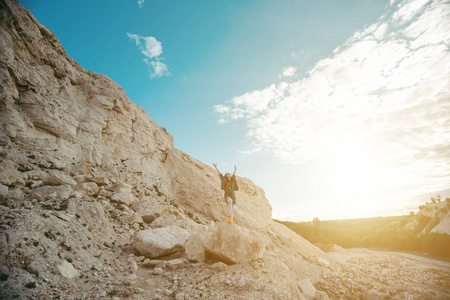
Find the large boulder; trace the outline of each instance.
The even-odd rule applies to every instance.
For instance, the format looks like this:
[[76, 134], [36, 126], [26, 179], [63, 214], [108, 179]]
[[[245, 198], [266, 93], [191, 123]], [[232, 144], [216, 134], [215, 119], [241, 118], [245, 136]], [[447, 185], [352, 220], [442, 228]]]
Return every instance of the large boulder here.
[[134, 235], [134, 245], [140, 254], [150, 258], [154, 258], [168, 255], [175, 256], [180, 256], [184, 251], [184, 246], [189, 237], [189, 232], [177, 226], [169, 226], [160, 228], [143, 230], [138, 232]]
[[248, 263], [263, 257], [266, 246], [266, 240], [265, 236], [258, 232], [244, 228], [235, 224], [223, 223], [219, 223], [207, 232], [204, 245], [207, 252], [228, 263]]
[[186, 256], [190, 261], [205, 262], [205, 254], [204, 243], [204, 239], [202, 235], [198, 233], [193, 233], [188, 240], [185, 245], [185, 250]]

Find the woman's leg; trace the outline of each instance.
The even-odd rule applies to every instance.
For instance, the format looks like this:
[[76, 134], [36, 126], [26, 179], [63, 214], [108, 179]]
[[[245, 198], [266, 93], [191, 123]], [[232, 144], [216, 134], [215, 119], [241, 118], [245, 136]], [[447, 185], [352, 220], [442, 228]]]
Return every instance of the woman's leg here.
[[233, 201], [230, 196], [229, 198], [227, 195], [226, 199], [228, 204], [228, 216], [231, 217], [231, 223], [233, 220], [233, 216], [234, 212]]

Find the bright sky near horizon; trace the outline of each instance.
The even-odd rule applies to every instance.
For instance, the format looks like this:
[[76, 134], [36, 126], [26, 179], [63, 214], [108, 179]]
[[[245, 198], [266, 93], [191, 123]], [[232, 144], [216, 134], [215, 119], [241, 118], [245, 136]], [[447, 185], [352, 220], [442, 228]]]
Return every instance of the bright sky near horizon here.
[[55, 33], [68, 53], [84, 68], [108, 75], [125, 89], [131, 100], [144, 108], [153, 119], [174, 135], [175, 147], [208, 164], [217, 162], [222, 172], [231, 171], [237, 165], [238, 175], [248, 177], [265, 190], [275, 218], [297, 220], [354, 218], [406, 214], [435, 194], [450, 197], [450, 2], [434, 0], [376, 0], [192, 1], [139, 0], [117, 1], [104, 0], [89, 1], [20, 0], [40, 21]]

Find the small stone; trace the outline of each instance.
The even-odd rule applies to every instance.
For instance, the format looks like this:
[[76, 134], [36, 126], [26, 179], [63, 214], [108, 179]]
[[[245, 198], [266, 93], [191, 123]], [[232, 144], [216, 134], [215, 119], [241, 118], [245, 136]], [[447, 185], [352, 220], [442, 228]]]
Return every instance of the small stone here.
[[222, 271], [226, 270], [227, 266], [225, 263], [221, 262], [217, 262], [217, 263], [212, 264], [210, 268], [214, 270], [221, 271]]
[[135, 273], [132, 274], [127, 277], [127, 280], [132, 281], [136, 279], [137, 279], [137, 277]]
[[185, 263], [184, 260], [180, 259], [175, 259], [167, 261], [167, 266], [170, 268], [174, 269], [181, 268], [184, 264]]
[[136, 261], [132, 260], [130, 260], [130, 268], [132, 273], [135, 273], [138, 269], [138, 267]]
[[318, 300], [329, 300], [329, 298], [327, 294], [325, 292], [316, 290], [315, 295], [315, 299]]
[[157, 267], [153, 270], [153, 274], [158, 275], [164, 274], [162, 273], [164, 272], [162, 268]]
[[175, 297], [176, 300], [184, 300], [185, 298], [185, 294], [183, 293], [178, 293]]
[[61, 274], [63, 276], [70, 279], [78, 275], [78, 271], [74, 268], [72, 264], [67, 261], [63, 261], [57, 268]]
[[127, 205], [129, 206], [131, 204], [136, 201], [136, 199], [132, 193], [130, 192], [123, 191], [115, 194], [111, 197], [111, 201]]
[[239, 287], [244, 287], [242, 286], [246, 285], [246, 278], [243, 276], [242, 276], [239, 281], [238, 284]]
[[172, 293], [173, 292], [169, 289], [165, 289], [163, 293], [165, 296], [170, 296]]
[[94, 182], [87, 182], [79, 184], [78, 189], [85, 193], [85, 194], [90, 196], [94, 195], [98, 192], [99, 188], [97, 184]]

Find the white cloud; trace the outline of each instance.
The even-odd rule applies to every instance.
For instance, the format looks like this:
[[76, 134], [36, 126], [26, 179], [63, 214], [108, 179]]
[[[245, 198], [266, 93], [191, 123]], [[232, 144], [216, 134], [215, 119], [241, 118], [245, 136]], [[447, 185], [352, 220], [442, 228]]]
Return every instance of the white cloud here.
[[161, 42], [157, 41], [156, 38], [152, 37], [147, 37], [141, 36], [134, 34], [127, 33], [127, 34], [130, 38], [130, 39], [134, 40], [141, 51], [147, 58], [152, 59], [152, 58], [160, 56], [162, 53], [162, 47]]
[[150, 78], [160, 77], [164, 76], [171, 75], [168, 69], [167, 65], [160, 61], [165, 59], [159, 56], [163, 53], [162, 48], [162, 44], [156, 38], [152, 37], [138, 36], [140, 35], [127, 33], [128, 37], [134, 41], [146, 58], [142, 60], [149, 66], [150, 75], [149, 73]]
[[150, 64], [153, 70], [154, 71], [150, 73], [150, 78], [160, 77], [168, 75], [171, 75], [166, 65], [163, 63], [159, 61], [151, 61]]
[[215, 106], [214, 107], [214, 112], [221, 113], [226, 113], [230, 111], [231, 109], [230, 107], [220, 104]]
[[138, 0], [138, 2], [137, 2], [140, 8], [144, 8], [143, 7], [144, 0]]
[[279, 76], [279, 78], [286, 77], [290, 77], [294, 76], [297, 70], [297, 68], [292, 66], [284, 68], [283, 68], [282, 72]]
[[274, 84], [263, 89], [249, 92], [232, 99], [217, 110], [223, 123], [238, 119], [246, 120], [247, 135], [252, 141], [245, 153], [265, 151], [283, 161], [303, 162], [313, 160], [328, 160], [337, 161], [345, 158], [370, 156], [371, 160], [378, 163], [371, 167], [380, 171], [374, 180], [385, 180], [382, 176], [396, 178], [396, 182], [412, 188], [411, 193], [423, 193], [423, 189], [438, 190], [448, 186], [450, 163], [450, 77], [450, 6], [449, 2], [416, 0], [412, 1], [396, 1], [397, 10], [382, 17], [378, 22], [355, 34], [340, 47], [335, 50], [332, 57], [318, 61], [305, 78], [291, 83]]

